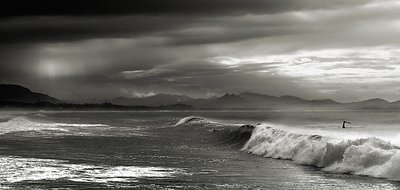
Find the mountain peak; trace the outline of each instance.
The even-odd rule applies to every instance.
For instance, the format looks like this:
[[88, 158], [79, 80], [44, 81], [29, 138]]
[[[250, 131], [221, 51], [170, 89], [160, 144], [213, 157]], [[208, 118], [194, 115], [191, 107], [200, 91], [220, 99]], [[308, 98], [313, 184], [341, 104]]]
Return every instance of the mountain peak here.
[[243, 92], [238, 95], [244, 97], [249, 96], [268, 96], [270, 95], [266, 95], [252, 92]]
[[314, 103], [329, 104], [340, 104], [339, 102], [329, 99], [319, 99], [315, 100], [311, 100], [308, 102]]
[[33, 92], [27, 88], [24, 87], [19, 85], [9, 84], [0, 84], [0, 95], [0, 101], [19, 102], [29, 103], [44, 102], [55, 103], [59, 103], [60, 101], [55, 98], [49, 96], [44, 94]]
[[227, 100], [234, 101], [249, 102], [246, 99], [240, 96], [236, 95], [232, 93], [230, 94], [228, 93], [219, 98], [221, 100]]
[[226, 94], [221, 97], [236, 97], [238, 96], [232, 93], [226, 93]]
[[[32, 92], [32, 91], [25, 87], [17, 85], [11, 84], [0, 84], [0, 88], [2, 92], [12, 91], [14, 93], [27, 93]], [[5, 91], [6, 90], [8, 91]]]
[[298, 102], [303, 102], [307, 100], [294, 96], [286, 95], [281, 96], [279, 98], [283, 101]]
[[360, 102], [362, 103], [390, 103], [386, 100], [381, 98], [371, 98], [373, 99], [369, 99], [362, 101]]

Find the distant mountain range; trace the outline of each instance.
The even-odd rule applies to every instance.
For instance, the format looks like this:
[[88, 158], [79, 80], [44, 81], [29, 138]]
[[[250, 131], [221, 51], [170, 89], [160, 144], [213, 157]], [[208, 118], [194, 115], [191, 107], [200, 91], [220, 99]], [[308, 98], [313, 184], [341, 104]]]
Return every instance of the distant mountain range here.
[[400, 110], [400, 101], [393, 102], [389, 102], [383, 99], [377, 98], [357, 102], [345, 103], [341, 103], [330, 99], [308, 100], [301, 98], [287, 95], [283, 96], [274, 96], [248, 92], [237, 94], [230, 94], [228, 93], [220, 97], [202, 98], [197, 99], [182, 95], [177, 95], [161, 94], [148, 97], [138, 98], [125, 98], [121, 97], [109, 100], [112, 104], [132, 106], [132, 105], [141, 106], [152, 106], [173, 105], [177, 104], [190, 106], [194, 109], [298, 109], [326, 109], [330, 110], [347, 109], [366, 110], [370, 109], [374, 110], [375, 109]]
[[57, 103], [61, 103], [61, 101], [57, 99], [44, 94], [33, 92], [27, 88], [18, 85], [4, 84], [0, 84], [0, 101], [7, 102], [16, 102], [29, 103], [46, 102], [55, 104]]
[[263, 109], [270, 109], [283, 108], [311, 106], [329, 106], [331, 107], [344, 105], [340, 103], [329, 99], [319, 100], [307, 100], [293, 96], [280, 96], [280, 97], [261, 94], [245, 92], [237, 95], [229, 93], [219, 97], [204, 98], [196, 99], [188, 97], [189, 96], [175, 95], [161, 94], [148, 97], [138, 98], [127, 98], [119, 97], [108, 101], [113, 104], [130, 106], [134, 105], [145, 106], [154, 106], [178, 104], [190, 105], [194, 108], [198, 108], [205, 109], [209, 108], [216, 109], [248, 109], [252, 108]]
[[383, 99], [377, 98], [357, 102], [345, 103], [341, 103], [330, 99], [308, 100], [299, 97], [284, 95], [286, 96], [274, 96], [248, 92], [237, 94], [229, 94], [229, 93], [219, 97], [203, 98], [198, 99], [187, 97], [189, 96], [175, 95], [161, 94], [148, 97], [138, 98], [123, 98], [121, 97], [110, 100], [111, 104], [126, 105], [152, 106], [173, 105], [177, 104], [190, 106], [194, 109], [290, 109], [294, 110], [305, 109], [323, 109], [332, 110], [345, 109], [368, 110], [400, 110], [400, 101], [390, 102]]
[[[110, 99], [97, 103], [95, 107], [100, 107], [105, 102], [108, 107], [118, 108], [129, 107], [170, 109], [288, 109], [292, 110], [305, 109], [321, 109], [334, 110], [345, 109], [368, 110], [400, 110], [400, 101], [390, 102], [383, 99], [377, 98], [356, 102], [348, 103], [341, 103], [330, 99], [312, 100], [308, 100], [293, 96], [274, 96], [248, 92], [237, 94], [226, 94], [220, 97], [202, 98], [197, 99], [182, 95], [161, 94], [145, 97], [131, 98], [121, 97]], [[47, 102], [51, 104], [60, 105], [62, 104], [66, 107], [74, 107], [72, 103], [67, 106], [62, 101], [44, 94], [33, 92], [26, 88], [18, 85], [8, 85], [2, 84], [0, 87], [0, 102], [15, 102], [30, 103]]]

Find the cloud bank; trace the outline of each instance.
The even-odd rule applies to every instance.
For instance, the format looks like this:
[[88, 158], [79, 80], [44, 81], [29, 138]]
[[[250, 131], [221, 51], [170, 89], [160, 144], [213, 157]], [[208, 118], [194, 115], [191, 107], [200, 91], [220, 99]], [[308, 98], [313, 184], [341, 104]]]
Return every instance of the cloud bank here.
[[186, 94], [196, 97], [204, 97], [208, 94], [249, 91], [277, 95], [289, 94], [309, 98], [330, 98], [341, 101], [351, 101], [377, 97], [393, 100], [399, 99], [399, 61], [400, 3], [394, 0], [375, 1], [371, 0], [354, 1], [350, 0], [317, 1], [307, 0], [260, 1], [256, 0], [200, 1], [173, 0], [127, 1], [122, 0], [110, 1], [42, 1], [16, 3], [1, 7], [0, 32], [0, 81], [8, 83], [18, 83], [63, 99], [80, 99], [113, 97], [122, 95], [163, 93]]

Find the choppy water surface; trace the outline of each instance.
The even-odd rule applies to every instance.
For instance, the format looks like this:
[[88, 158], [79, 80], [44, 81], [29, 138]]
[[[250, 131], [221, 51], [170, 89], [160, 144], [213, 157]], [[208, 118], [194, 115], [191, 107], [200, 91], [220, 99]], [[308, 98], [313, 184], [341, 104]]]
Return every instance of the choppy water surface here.
[[[0, 111], [0, 188], [40, 189], [57, 188], [126, 188], [149, 189], [305, 189], [400, 189], [400, 183], [395, 179], [390, 180], [367, 176], [350, 171], [346, 172], [325, 169], [325, 165], [317, 164], [329, 162], [317, 160], [322, 156], [309, 157], [310, 152], [317, 152], [326, 139], [333, 143], [340, 143], [375, 136], [381, 144], [354, 150], [360, 153], [364, 149], [374, 157], [364, 157], [373, 161], [361, 162], [354, 167], [366, 166], [374, 161], [385, 163], [396, 154], [399, 118], [395, 112], [290, 112], [244, 111], [152, 112], [35, 112], [31, 113]], [[240, 126], [245, 123], [253, 124], [264, 123], [253, 129], [260, 135], [251, 137], [251, 130], [243, 130]], [[351, 120], [352, 124], [345, 132], [340, 128], [341, 120]], [[181, 120], [182, 118], [194, 115], [205, 119], [196, 118]], [[316, 164], [300, 161], [313, 158]], [[394, 169], [391, 175], [400, 176]]]

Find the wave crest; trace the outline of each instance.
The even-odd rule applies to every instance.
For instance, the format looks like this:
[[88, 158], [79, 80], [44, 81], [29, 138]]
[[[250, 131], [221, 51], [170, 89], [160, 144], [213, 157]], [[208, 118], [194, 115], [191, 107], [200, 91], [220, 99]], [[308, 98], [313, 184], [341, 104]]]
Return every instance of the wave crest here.
[[316, 135], [312, 135], [293, 133], [286, 131], [265, 126], [256, 126], [250, 138], [242, 149], [253, 154], [271, 158], [284, 159], [292, 160], [298, 164], [309, 165], [320, 167], [326, 171], [342, 173], [349, 173], [359, 175], [366, 175], [376, 177], [386, 178], [396, 180], [400, 180], [400, 155], [399, 148], [386, 141], [374, 137], [368, 138], [363, 138], [355, 140], [347, 140], [337, 141], [337, 139]]
[[176, 126], [178, 126], [188, 124], [207, 124], [216, 123], [203, 118], [195, 116], [187, 116], [189, 117], [185, 117], [179, 120], [175, 125]]
[[31, 120], [24, 116], [19, 116], [2, 123], [0, 123], [0, 134], [22, 131], [31, 131], [50, 130], [63, 130], [55, 127], [57, 126], [49, 123], [39, 123]]

